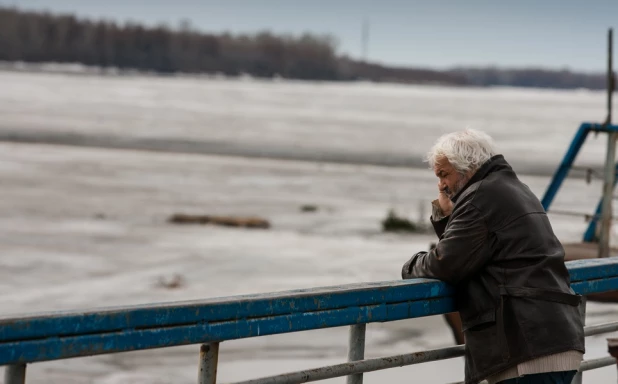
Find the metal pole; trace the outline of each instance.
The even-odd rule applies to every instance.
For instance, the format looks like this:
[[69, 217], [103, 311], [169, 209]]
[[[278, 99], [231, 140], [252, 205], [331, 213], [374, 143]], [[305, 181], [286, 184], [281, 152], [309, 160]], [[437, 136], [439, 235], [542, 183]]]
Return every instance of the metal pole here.
[[[366, 328], [366, 324], [359, 324], [350, 326], [349, 342], [348, 362], [363, 360], [364, 358], [365, 342]], [[363, 374], [361, 373], [347, 376], [346, 384], [363, 384]]]
[[613, 29], [610, 28], [608, 32], [608, 62], [607, 85], [607, 107], [608, 113], [606, 122], [609, 126], [612, 122], [612, 97], [614, 89], [615, 83], [614, 85], [613, 62]]
[[618, 339], [613, 338], [615, 339], [608, 339], [608, 351], [613, 358], [616, 359], [617, 367], [618, 365]]
[[369, 33], [369, 27], [370, 29], [369, 20], [365, 19], [362, 24], [362, 38], [361, 36], [362, 44], [362, 59], [361, 57], [362, 62], [366, 62], [368, 57], [368, 53]]
[[[586, 321], [586, 297], [582, 297], [582, 301], [579, 307], [582, 324], [585, 325]], [[582, 384], [583, 378], [583, 372], [581, 366], [580, 369], [572, 381], [571, 384]]]
[[612, 216], [612, 200], [614, 181], [615, 177], [614, 172], [614, 167], [616, 151], [616, 140], [618, 139], [618, 135], [612, 132], [608, 134], [607, 154], [605, 164], [605, 172], [603, 194], [601, 220], [601, 229], [599, 241], [599, 258], [609, 257], [610, 243], [609, 245]]
[[200, 351], [199, 369], [198, 382], [200, 384], [216, 384], [217, 369], [218, 361], [219, 347], [219, 343], [201, 344]]
[[387, 369], [447, 359], [464, 356], [464, 345], [456, 346], [433, 350], [363, 360], [322, 367], [289, 373], [236, 382], [233, 384], [294, 384], [318, 381], [345, 376], [358, 373], [371, 372]]
[[[612, 217], [612, 199], [615, 177], [615, 165], [616, 141], [618, 138], [618, 134], [611, 132], [608, 136], [607, 152], [606, 157], [604, 173], [604, 181], [601, 220], [601, 229], [599, 239], [599, 251], [598, 256], [601, 258], [609, 257], [609, 247], [610, 232]], [[606, 124], [611, 126], [612, 110], [613, 73], [612, 64], [612, 47], [613, 43], [612, 32], [612, 28], [608, 32], [608, 78], [607, 82], [608, 96], [608, 112]]]
[[16, 365], [10, 365], [5, 367], [5, 375], [4, 384], [25, 384], [26, 368], [26, 364], [18, 364]]

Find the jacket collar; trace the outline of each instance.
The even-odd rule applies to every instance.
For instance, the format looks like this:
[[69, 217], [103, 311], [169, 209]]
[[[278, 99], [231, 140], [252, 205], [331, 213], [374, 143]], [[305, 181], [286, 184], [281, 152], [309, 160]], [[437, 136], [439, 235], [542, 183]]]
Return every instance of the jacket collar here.
[[484, 179], [490, 174], [497, 171], [507, 170], [512, 171], [511, 167], [505, 159], [503, 155], [495, 155], [483, 164], [474, 174], [471, 178], [465, 185], [451, 200], [454, 204], [463, 192], [467, 189], [473, 184]]

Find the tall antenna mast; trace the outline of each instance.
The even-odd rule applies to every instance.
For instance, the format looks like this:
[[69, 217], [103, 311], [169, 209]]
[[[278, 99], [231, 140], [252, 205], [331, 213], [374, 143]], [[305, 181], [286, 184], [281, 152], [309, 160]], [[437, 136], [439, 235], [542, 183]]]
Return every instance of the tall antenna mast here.
[[606, 123], [608, 125], [612, 125], [612, 97], [614, 90], [615, 86], [615, 82], [613, 70], [613, 30], [611, 27], [608, 32], [608, 52], [607, 85], [607, 109], [608, 111]]
[[[616, 174], [615, 167], [616, 141], [618, 138], [618, 133], [612, 131], [608, 131], [607, 153], [604, 172], [604, 181], [601, 220], [601, 227], [599, 239], [599, 252], [598, 256], [601, 258], [608, 257], [610, 249], [610, 231], [612, 219], [612, 206], [613, 192]], [[614, 88], [614, 78], [612, 62], [613, 49], [613, 30], [610, 28], [608, 32], [608, 56], [607, 79], [607, 117], [604, 125], [609, 127], [612, 123], [612, 95]]]
[[368, 49], [369, 39], [370, 27], [369, 20], [365, 19], [362, 24], [361, 39], [362, 51], [362, 55], [361, 60], [366, 63], [368, 56]]

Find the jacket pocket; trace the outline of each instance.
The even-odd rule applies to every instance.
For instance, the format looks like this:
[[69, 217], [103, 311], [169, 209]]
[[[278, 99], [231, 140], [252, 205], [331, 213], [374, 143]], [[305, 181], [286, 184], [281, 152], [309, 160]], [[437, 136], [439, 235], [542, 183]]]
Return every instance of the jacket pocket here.
[[496, 310], [492, 308], [492, 309], [466, 317], [462, 316], [462, 331], [473, 331], [485, 328], [486, 326], [494, 324], [496, 321]]
[[527, 298], [531, 299], [558, 303], [576, 307], [581, 303], [582, 299], [581, 295], [579, 295], [569, 292], [564, 292], [559, 290], [528, 287], [500, 286], [500, 292], [501, 296], [507, 296], [517, 298]]

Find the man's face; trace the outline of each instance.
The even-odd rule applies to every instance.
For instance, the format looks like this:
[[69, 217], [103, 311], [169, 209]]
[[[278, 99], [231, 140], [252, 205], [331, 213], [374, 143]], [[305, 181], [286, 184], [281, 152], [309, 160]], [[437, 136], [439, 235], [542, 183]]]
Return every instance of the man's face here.
[[469, 180], [469, 176], [458, 173], [455, 169], [445, 157], [443, 157], [438, 159], [434, 165], [434, 171], [439, 180], [438, 186], [440, 191], [443, 192], [451, 199], [462, 189]]

